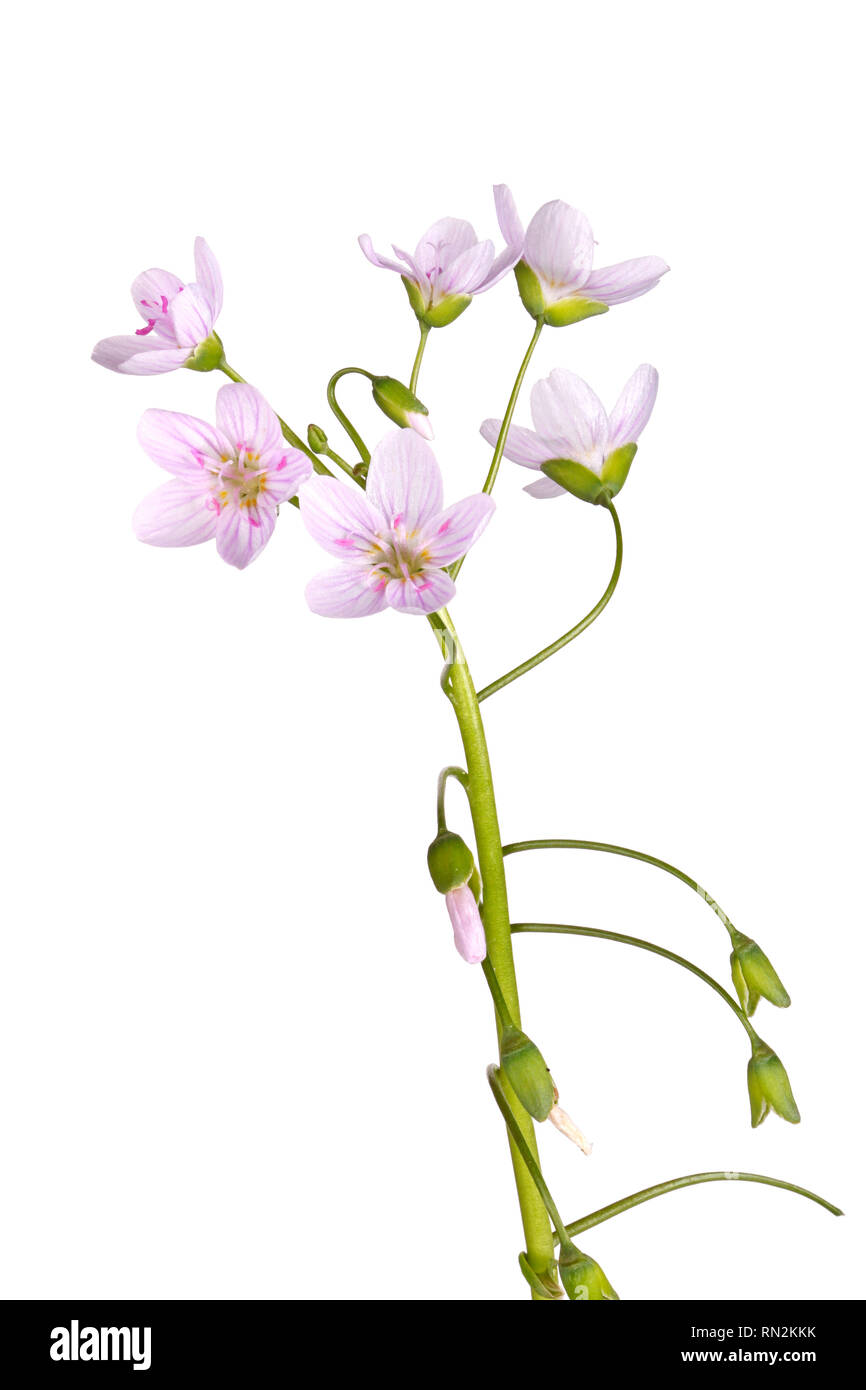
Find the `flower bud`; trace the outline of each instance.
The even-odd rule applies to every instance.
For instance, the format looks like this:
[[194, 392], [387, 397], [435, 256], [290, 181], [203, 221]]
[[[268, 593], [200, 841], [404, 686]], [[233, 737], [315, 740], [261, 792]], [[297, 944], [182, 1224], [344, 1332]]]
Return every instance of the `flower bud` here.
[[462, 958], [470, 964], [478, 964], [485, 959], [487, 951], [485, 933], [477, 901], [470, 884], [466, 883], [445, 893], [445, 901], [454, 934], [455, 946]]
[[400, 276], [405, 288], [412, 308], [420, 322], [432, 328], [446, 326], [455, 320], [472, 303], [472, 296], [459, 294], [444, 296], [436, 305], [428, 305], [417, 284], [406, 276]]
[[216, 333], [212, 332], [209, 336], [197, 345], [192, 354], [182, 366], [197, 371], [209, 371], [219, 368], [224, 359], [224, 350], [222, 342]]
[[547, 325], [556, 327], [568, 325], [586, 318], [607, 312], [609, 305], [577, 295], [550, 303], [546, 303], [542, 287], [535, 273], [525, 261], [520, 260], [515, 267], [514, 271], [521, 299], [528, 313], [536, 320], [540, 318]]
[[502, 1068], [519, 1101], [530, 1115], [540, 1123], [547, 1119], [556, 1102], [557, 1094], [552, 1078], [540, 1051], [528, 1036], [516, 1027], [509, 1025], [502, 1029], [500, 1048]]
[[425, 439], [433, 439], [433, 431], [429, 421], [427, 408], [405, 385], [391, 377], [381, 376], [373, 379], [372, 388], [374, 400], [381, 410], [398, 426], [412, 428]]
[[468, 883], [475, 870], [474, 858], [470, 849], [463, 839], [455, 833], [443, 829], [428, 847], [427, 856], [428, 869], [435, 886], [439, 892], [445, 894]]
[[753, 1128], [758, 1126], [772, 1110], [782, 1118], [793, 1124], [799, 1123], [800, 1116], [785, 1068], [776, 1054], [766, 1043], [759, 1039], [753, 1045], [752, 1056], [748, 1064], [747, 1081], [751, 1106], [751, 1123]]
[[789, 1007], [791, 999], [771, 963], [756, 942], [735, 930], [732, 937], [734, 948], [730, 960], [733, 981], [743, 1009], [748, 1017], [753, 1014], [761, 997], [765, 998], [777, 1007]]
[[619, 1296], [612, 1287], [603, 1270], [593, 1259], [580, 1251], [569, 1241], [567, 1245], [561, 1247], [559, 1259], [559, 1274], [568, 1299], [574, 1301], [619, 1301]]
[[307, 441], [310, 448], [313, 452], [319, 454], [325, 452], [328, 446], [328, 439], [326, 434], [322, 428], [312, 422], [308, 427], [307, 434]]

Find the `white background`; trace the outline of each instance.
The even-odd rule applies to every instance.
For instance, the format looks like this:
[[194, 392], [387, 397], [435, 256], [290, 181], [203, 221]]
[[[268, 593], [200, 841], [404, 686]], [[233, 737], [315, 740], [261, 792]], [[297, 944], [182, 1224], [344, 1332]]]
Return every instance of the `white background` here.
[[[586, 4], [290, 7], [252, 3], [46, 4], [14, 15], [4, 85], [4, 308], [5, 916], [2, 979], [2, 1294], [62, 1296], [512, 1300], [526, 1296], [516, 1265], [521, 1236], [501, 1121], [484, 1082], [494, 1031], [482, 975], [459, 960], [424, 866], [438, 768], [460, 753], [428, 625], [394, 614], [343, 624], [309, 614], [303, 584], [328, 562], [288, 508], [264, 557], [240, 575], [207, 548], [159, 552], [133, 540], [130, 512], [161, 477], [135, 443], [135, 423], [148, 405], [210, 415], [220, 377], [118, 378], [88, 361], [96, 339], [135, 327], [127, 286], [149, 264], [192, 276], [192, 238], [205, 234], [223, 266], [227, 302], [219, 325], [230, 359], [297, 427], [328, 422], [323, 387], [334, 368], [353, 361], [407, 378], [417, 333], [400, 281], [363, 260], [355, 236], [410, 246], [437, 216], [462, 215], [499, 244], [489, 186], [507, 180], [524, 217], [555, 196], [584, 208], [594, 226], [598, 265], [653, 252], [673, 269], [652, 294], [571, 329], [544, 331], [528, 382], [561, 365], [583, 373], [610, 405], [639, 361], [659, 366], [661, 393], [621, 502], [626, 557], [620, 589], [604, 618], [567, 651], [485, 706], [505, 839], [549, 834], [607, 839], [658, 853], [693, 873], [773, 958], [795, 1001], [784, 1014], [762, 1003], [755, 1021], [788, 1066], [804, 1122], [749, 1128], [746, 1038], [721, 1000], [676, 966], [614, 944], [529, 937], [515, 942], [527, 1028], [541, 1044], [568, 1108], [596, 1143], [588, 1162], [546, 1126], [539, 1138], [548, 1178], [568, 1220], [653, 1182], [704, 1168], [766, 1171], [818, 1189], [850, 1212], [843, 1222], [783, 1191], [718, 1183], [655, 1201], [583, 1237], [624, 1299], [862, 1297], [857, 1227], [862, 1146], [862, 321], [862, 207], [858, 205], [858, 6], [840, 3]], [[504, 464], [495, 523], [466, 564], [452, 611], [481, 684], [572, 624], [608, 582], [613, 535], [601, 509], [527, 499], [523, 470]], [[584, 923], [651, 937], [727, 979], [726, 934], [694, 893], [651, 868], [598, 856], [548, 853], [509, 862], [513, 917]], [[531, 329], [510, 277], [430, 342], [422, 379], [450, 500], [478, 489], [490, 458], [476, 425], [502, 410]], [[372, 440], [387, 428], [357, 381], [343, 395]]]

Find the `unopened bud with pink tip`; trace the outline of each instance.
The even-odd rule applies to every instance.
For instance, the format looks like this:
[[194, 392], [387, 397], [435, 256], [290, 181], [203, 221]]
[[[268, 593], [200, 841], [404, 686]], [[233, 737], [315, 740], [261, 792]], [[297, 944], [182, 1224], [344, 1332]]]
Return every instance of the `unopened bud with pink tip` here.
[[480, 881], [471, 850], [460, 836], [447, 830], [442, 830], [428, 848], [427, 859], [429, 872], [437, 890], [444, 895], [454, 934], [455, 946], [463, 959], [472, 964], [478, 964], [486, 958], [486, 940], [478, 903], [480, 892]]
[[432, 440], [434, 436], [427, 408], [415, 395], [411, 390], [396, 379], [386, 376], [372, 377], [372, 391], [375, 402], [384, 413], [398, 426], [413, 429], [425, 439]]

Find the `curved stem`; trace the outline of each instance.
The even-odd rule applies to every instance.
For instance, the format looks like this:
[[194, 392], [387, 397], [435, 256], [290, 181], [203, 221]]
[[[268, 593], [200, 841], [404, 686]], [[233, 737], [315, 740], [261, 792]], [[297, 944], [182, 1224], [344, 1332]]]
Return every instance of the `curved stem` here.
[[410, 377], [409, 390], [416, 395], [418, 379], [427, 339], [430, 330], [430, 326], [422, 322], [420, 325], [420, 338]]
[[351, 366], [339, 370], [331, 377], [327, 389], [327, 397], [330, 408], [358, 450], [363, 463], [368, 464], [371, 456], [369, 450], [360, 435], [339, 405], [336, 398], [336, 385], [341, 378], [349, 374], [356, 374], [361, 375], [373, 382], [373, 374], [361, 368]]
[[530, 1151], [517, 1118], [510, 1105], [504, 1089], [502, 1074], [494, 1064], [487, 1067], [487, 1078], [497, 1104], [503, 1116], [512, 1141], [519, 1151], [553, 1225], [560, 1243], [568, 1240], [568, 1233], [534, 1156]]
[[839, 1216], [844, 1214], [840, 1209], [814, 1192], [788, 1182], [763, 1175], [733, 1171], [710, 1171], [685, 1176], [649, 1187], [611, 1204], [567, 1225], [565, 1229], [570, 1236], [577, 1236], [588, 1229], [654, 1198], [685, 1187], [716, 1181], [756, 1182], [786, 1190], [802, 1196], [820, 1205], [834, 1215]]
[[[277, 415], [279, 424], [284, 437], [287, 441], [306, 455], [312, 462], [316, 473], [332, 476], [331, 471], [309, 447], [307, 443], [289, 426], [287, 422]], [[245, 379], [232, 368], [224, 359], [219, 365], [219, 369], [233, 382], [239, 384], [248, 384]]]
[[[498, 473], [508, 432], [526, 372], [543, 327], [543, 321], [540, 317], [536, 322], [533, 335], [519, 368], [510, 396], [494, 450], [493, 456], [483, 488], [483, 492], [488, 493], [492, 492]], [[453, 579], [458, 575], [466, 556], [457, 560], [450, 568], [450, 573]]]
[[468, 795], [469, 780], [468, 775], [464, 770], [456, 766], [447, 766], [440, 771], [437, 782], [437, 827], [439, 832], [446, 830], [445, 803], [445, 796], [448, 779], [452, 779], [457, 781]]
[[353, 481], [358, 482], [359, 480], [352, 465], [329, 446], [323, 448], [323, 453], [333, 462], [345, 472]]
[[612, 501], [605, 504], [612, 517], [616, 539], [616, 552], [613, 572], [604, 593], [595, 605], [578, 623], [559, 638], [525, 661], [478, 692], [478, 701], [482, 702], [563, 648], [589, 627], [606, 607], [616, 588], [621, 572], [623, 548], [620, 522]]
[[613, 941], [637, 947], [668, 959], [688, 970], [707, 984], [726, 1002], [736, 1015], [753, 1043], [760, 1041], [746, 1014], [719, 982], [688, 960], [666, 949], [648, 941], [611, 931], [572, 925], [533, 923], [514, 923], [511, 928], [512, 934], [525, 933], [544, 933], [577, 935]]
[[538, 849], [574, 849], [595, 851], [628, 857], [657, 867], [677, 878], [698, 894], [713, 910], [725, 926], [733, 939], [734, 925], [715, 900], [692, 878], [674, 866], [652, 855], [609, 843], [575, 839], [549, 838], [514, 842], [503, 847], [503, 856]]
[[[491, 768], [482, 718], [467, 662], [447, 608], [429, 617], [447, 660], [442, 685], [454, 709], [465, 752], [468, 783], [466, 789], [473, 823], [483, 895], [482, 911], [489, 958], [514, 1025], [520, 1027], [520, 1011], [512, 948], [506, 882]], [[511, 1154], [526, 1240], [526, 1253], [533, 1270], [542, 1275], [548, 1268], [553, 1255], [548, 1216], [518, 1145], [511, 1135]], [[502, 1084], [527, 1149], [538, 1163], [534, 1123], [515, 1097], [505, 1078]]]

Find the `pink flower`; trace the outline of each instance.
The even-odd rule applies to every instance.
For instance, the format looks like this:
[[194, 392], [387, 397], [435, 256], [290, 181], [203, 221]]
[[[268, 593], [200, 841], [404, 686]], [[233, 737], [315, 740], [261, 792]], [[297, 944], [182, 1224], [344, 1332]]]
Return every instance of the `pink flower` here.
[[365, 492], [335, 479], [316, 476], [305, 485], [300, 496], [301, 515], [309, 531], [322, 547], [344, 563], [312, 579], [305, 592], [312, 611], [329, 617], [358, 617], [381, 612], [387, 605], [403, 613], [429, 614], [445, 606], [456, 590], [445, 567], [465, 554], [483, 532], [495, 508], [492, 499], [483, 493], [471, 496], [443, 511], [441, 474], [431, 447], [410, 429], [390, 432], [373, 451]]
[[[548, 498], [571, 492], [587, 501], [596, 501], [604, 491], [613, 496], [621, 489], [637, 448], [636, 442], [650, 418], [658, 390], [658, 371], [645, 363], [632, 374], [609, 416], [596, 394], [579, 376], [560, 368], [532, 387], [531, 410], [535, 431], [511, 425], [505, 443], [504, 456], [525, 467], [543, 472], [546, 476], [524, 488], [533, 497]], [[502, 421], [487, 418], [479, 429], [487, 443], [495, 445]]]
[[278, 504], [292, 498], [313, 469], [310, 461], [302, 452], [286, 445], [275, 413], [252, 385], [234, 384], [222, 387], [216, 398], [216, 426], [186, 414], [160, 410], [145, 411], [138, 429], [139, 442], [155, 463], [174, 476], [141, 502], [134, 515], [133, 528], [139, 539], [155, 546], [189, 546], [216, 539], [219, 556], [241, 570], [259, 555], [273, 532]]
[[[198, 349], [209, 340], [223, 301], [222, 280], [217, 262], [206, 242], [200, 236], [194, 243], [196, 282], [187, 284], [173, 273], [156, 268], [145, 271], [132, 283], [132, 296], [136, 309], [146, 324], [129, 335], [115, 336], [99, 341], [91, 356], [99, 364], [124, 374], [150, 375], [164, 373], [189, 364]], [[212, 356], [222, 353], [217, 340]]]
[[632, 259], [598, 270], [592, 269], [594, 244], [591, 226], [583, 213], [559, 200], [548, 202], [536, 212], [524, 233], [510, 189], [502, 184], [495, 189], [500, 227], [509, 245], [520, 245], [521, 251], [516, 273], [523, 303], [529, 312], [556, 327], [605, 311], [608, 307], [639, 297], [652, 289], [670, 268], [657, 255]]
[[[513, 241], [506, 236], [507, 247], [496, 257], [493, 241], [479, 241], [470, 223], [456, 218], [443, 218], [432, 225], [420, 239], [413, 256], [393, 245], [397, 261], [381, 256], [374, 250], [369, 235], [363, 234], [357, 239], [365, 256], [376, 266], [394, 271], [401, 275], [415, 313], [423, 322], [432, 327], [444, 326], [454, 320], [471, 302], [471, 297], [492, 287], [514, 266], [520, 254], [522, 243], [522, 229]], [[499, 206], [502, 189], [494, 189], [494, 195], [501, 226], [504, 220]]]
[[477, 964], [484, 960], [486, 955], [486, 942], [483, 925], [477, 903], [471, 887], [467, 883], [446, 893], [445, 899], [454, 934], [455, 945], [462, 958], [470, 964]]

